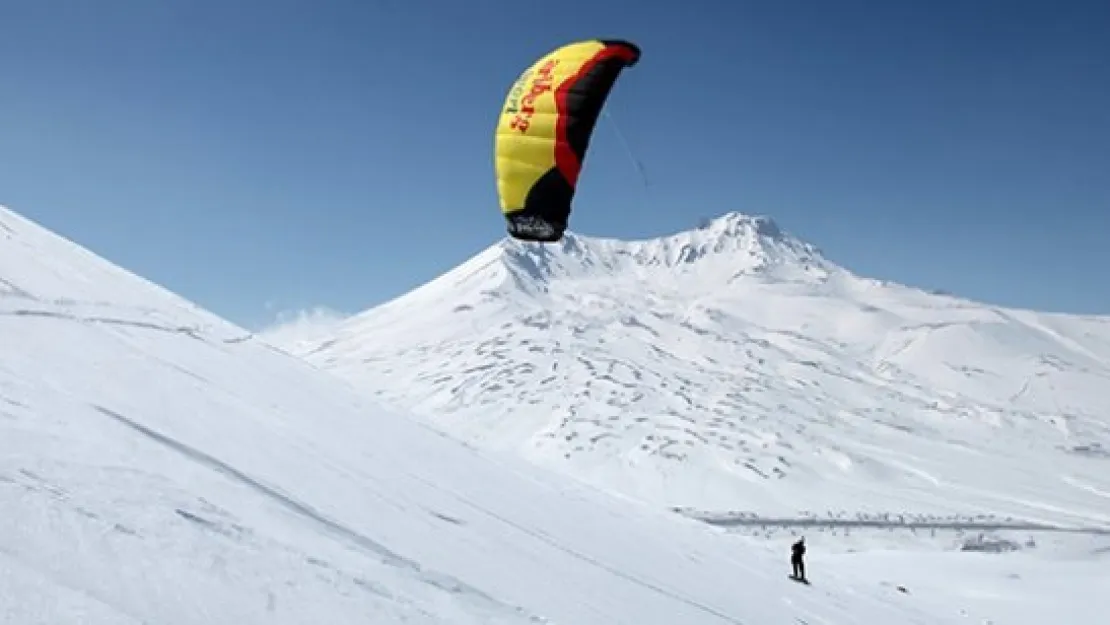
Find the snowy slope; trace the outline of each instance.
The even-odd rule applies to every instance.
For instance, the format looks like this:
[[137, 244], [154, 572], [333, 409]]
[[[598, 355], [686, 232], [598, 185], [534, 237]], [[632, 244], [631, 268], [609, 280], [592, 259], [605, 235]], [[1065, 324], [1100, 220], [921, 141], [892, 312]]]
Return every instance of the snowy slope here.
[[[115, 625], [432, 623], [692, 625], [726, 623], [957, 623], [1023, 607], [1029, 623], [1047, 622], [1070, 604], [1093, 605], [1062, 595], [1047, 596], [1009, 574], [1055, 570], [1064, 564], [1014, 560], [976, 576], [1005, 587], [986, 596], [963, 593], [974, 581], [905, 595], [894, 588], [914, 564], [901, 558], [873, 564], [816, 552], [812, 566], [824, 569], [813, 588], [790, 583], [784, 576], [785, 539], [769, 543], [727, 536], [714, 527], [605, 495], [522, 462], [464, 446], [403, 415], [384, 413], [338, 379], [268, 346], [252, 335], [0, 208], [0, 575], [0, 623]], [[1107, 579], [1095, 576], [1066, 590], [1089, 594]], [[1065, 616], [1069, 623], [1097, 623], [1084, 615]]]
[[658, 505], [681, 507], [713, 515], [742, 513], [804, 522], [816, 517], [865, 522], [924, 522], [973, 530], [975, 524], [1017, 523], [1102, 528], [1110, 526], [1110, 318], [1068, 316], [999, 308], [855, 276], [765, 218], [729, 213], [699, 229], [653, 240], [627, 242], [570, 235], [561, 244], [545, 246], [503, 240], [419, 289], [344, 321], [326, 337], [287, 349], [474, 444], [513, 451], [601, 487]]

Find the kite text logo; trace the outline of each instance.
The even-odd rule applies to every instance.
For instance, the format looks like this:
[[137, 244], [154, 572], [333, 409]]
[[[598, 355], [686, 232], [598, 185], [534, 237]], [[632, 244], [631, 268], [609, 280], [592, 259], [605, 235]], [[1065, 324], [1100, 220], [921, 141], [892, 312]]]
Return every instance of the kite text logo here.
[[510, 127], [523, 133], [527, 131], [530, 124], [530, 119], [535, 113], [535, 101], [539, 97], [553, 89], [554, 77], [554, 69], [558, 63], [558, 59], [549, 59], [537, 70], [530, 89], [525, 93], [525, 84], [532, 75], [528, 74], [521, 77], [514, 87], [510, 95], [509, 105], [506, 112], [515, 115], [510, 122]]

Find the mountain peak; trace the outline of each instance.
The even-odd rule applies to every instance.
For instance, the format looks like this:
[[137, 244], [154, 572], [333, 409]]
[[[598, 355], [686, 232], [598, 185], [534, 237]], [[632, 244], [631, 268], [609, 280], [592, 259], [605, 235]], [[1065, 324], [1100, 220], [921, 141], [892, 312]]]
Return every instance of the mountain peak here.
[[588, 279], [624, 274], [654, 280], [682, 275], [688, 281], [691, 273], [698, 274], [706, 287], [714, 288], [745, 275], [792, 281], [825, 279], [836, 267], [824, 258], [817, 248], [784, 232], [771, 217], [732, 211], [703, 222], [693, 229], [649, 239], [623, 240], [586, 236], [570, 232], [557, 244], [538, 244], [506, 238], [496, 246], [508, 271], [520, 279], [547, 281], [554, 279]]
[[764, 215], [750, 215], [736, 211], [731, 211], [719, 216], [702, 222], [697, 229], [711, 232], [719, 236], [743, 236], [752, 234], [774, 240], [779, 240], [783, 238], [784, 234], [780, 227], [771, 217]]
[[[531, 310], [539, 299], [577, 300], [585, 292], [610, 293], [636, 293], [640, 296], [686, 301], [706, 295], [715, 295], [743, 288], [742, 284], [822, 284], [833, 276], [847, 272], [824, 258], [817, 248], [790, 235], [768, 216], [728, 212], [685, 231], [653, 238], [634, 240], [594, 237], [568, 231], [558, 243], [527, 242], [506, 237], [434, 279], [390, 301], [349, 318], [339, 332], [359, 334], [361, 327], [390, 323], [406, 324], [432, 310], [478, 315], [491, 314], [490, 310]], [[438, 336], [453, 335], [458, 326], [449, 324], [432, 332]]]

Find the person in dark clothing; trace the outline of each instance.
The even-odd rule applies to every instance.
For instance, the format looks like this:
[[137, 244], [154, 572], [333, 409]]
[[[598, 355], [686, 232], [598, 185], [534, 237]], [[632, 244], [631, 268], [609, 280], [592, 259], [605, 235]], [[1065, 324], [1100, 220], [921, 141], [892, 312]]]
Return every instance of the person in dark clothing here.
[[793, 572], [792, 578], [802, 581], [806, 581], [805, 572], [805, 568], [803, 558], [806, 549], [804, 536], [792, 545], [791, 561]]

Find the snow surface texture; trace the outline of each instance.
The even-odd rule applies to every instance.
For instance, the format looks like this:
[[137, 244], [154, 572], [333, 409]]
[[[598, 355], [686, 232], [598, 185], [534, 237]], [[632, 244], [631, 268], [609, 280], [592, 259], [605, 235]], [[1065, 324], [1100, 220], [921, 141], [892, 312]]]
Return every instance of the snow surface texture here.
[[[494, 449], [510, 449], [604, 489], [757, 534], [776, 536], [785, 528], [834, 532], [897, 544], [905, 538], [968, 549], [1029, 543], [1029, 532], [1065, 530], [1095, 536], [1110, 525], [1110, 319], [1005, 309], [855, 276], [765, 218], [729, 213], [692, 231], [654, 240], [628, 242], [571, 235], [558, 244], [544, 246], [505, 239], [437, 279], [397, 299], [348, 319], [324, 338], [283, 346], [315, 364], [473, 444]], [[857, 541], [836, 540], [841, 549], [857, 549]]]

